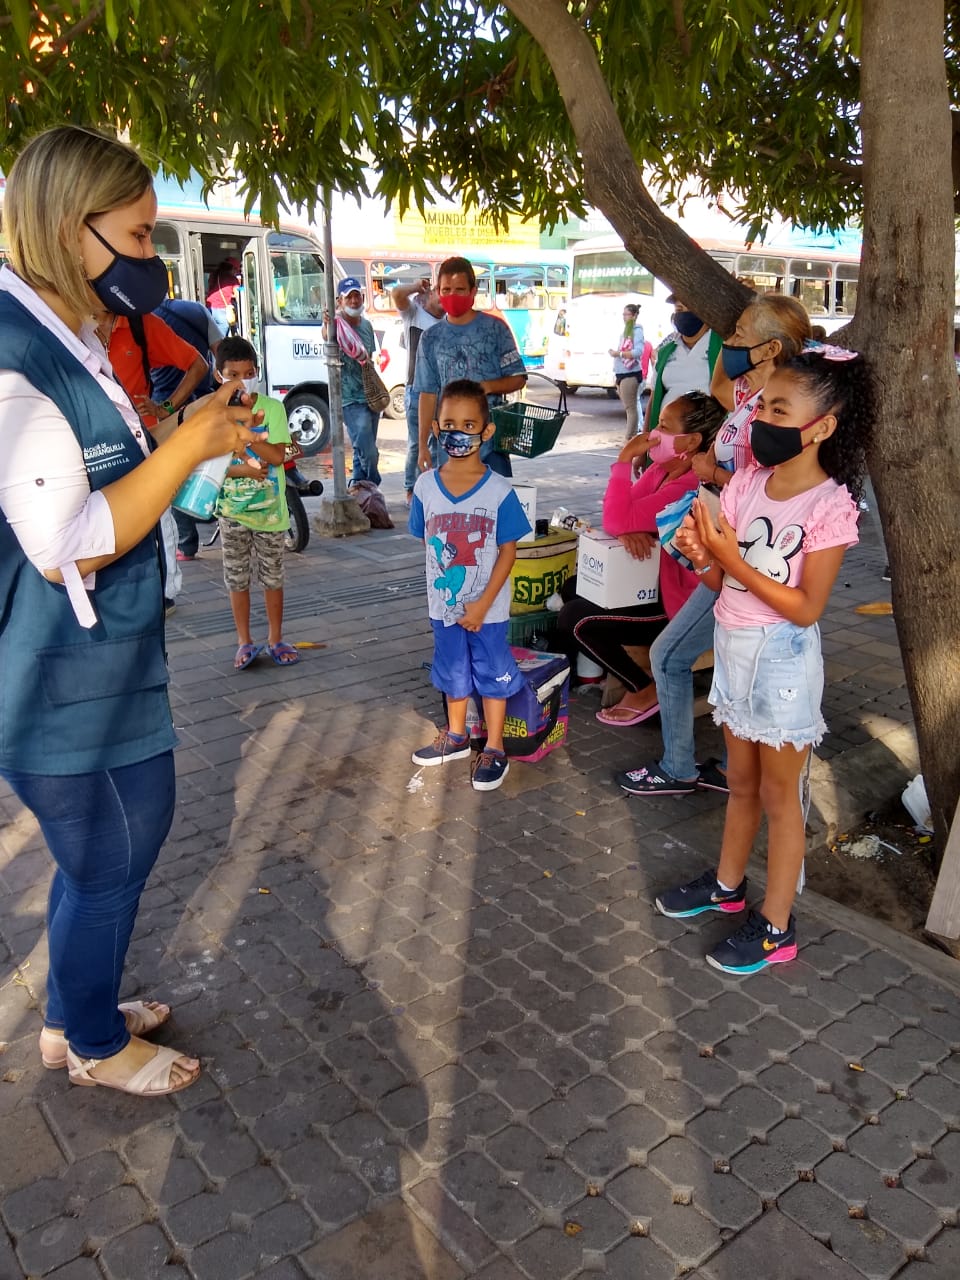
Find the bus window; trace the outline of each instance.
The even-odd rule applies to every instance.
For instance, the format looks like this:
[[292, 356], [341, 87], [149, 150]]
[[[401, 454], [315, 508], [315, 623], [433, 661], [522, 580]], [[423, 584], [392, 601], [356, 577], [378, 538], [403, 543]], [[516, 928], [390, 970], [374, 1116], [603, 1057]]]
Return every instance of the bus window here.
[[494, 268], [495, 294], [496, 305], [499, 310], [537, 310], [544, 309], [546, 305], [545, 285], [545, 270], [543, 266], [532, 264], [512, 265], [495, 264]]
[[351, 276], [360, 280], [366, 292], [367, 284], [366, 262], [361, 259], [341, 258], [340, 263], [346, 276]]
[[322, 317], [324, 277], [323, 261], [312, 242], [304, 237], [286, 233], [270, 232], [267, 237], [273, 298], [273, 312], [277, 319], [299, 323], [319, 321]]
[[742, 254], [737, 259], [735, 275], [741, 279], [748, 278], [750, 286], [759, 294], [770, 292], [782, 292], [786, 273], [786, 260], [781, 258], [765, 257]]
[[824, 261], [792, 260], [790, 264], [791, 278], [791, 294], [801, 302], [811, 316], [825, 315], [829, 312], [830, 266]]
[[851, 316], [855, 313], [857, 301], [859, 266], [855, 264], [838, 263], [835, 268], [835, 314]]
[[569, 268], [564, 265], [548, 265], [546, 271], [547, 306], [552, 310], [557, 310], [563, 307], [569, 284]]
[[572, 296], [577, 297], [589, 294], [605, 294], [638, 293], [642, 295], [654, 296], [654, 279], [651, 273], [637, 262], [627, 251], [611, 251], [585, 252], [575, 256], [573, 272]]
[[474, 306], [477, 311], [488, 311], [493, 308], [494, 302], [491, 293], [491, 270], [488, 264], [473, 263], [477, 284], [477, 291]]
[[370, 296], [367, 303], [379, 311], [397, 310], [391, 294], [396, 285], [412, 285], [424, 280], [432, 281], [433, 275], [431, 263], [414, 261], [391, 263], [381, 262], [370, 262], [369, 269]]
[[173, 224], [165, 222], [157, 222], [151, 237], [157, 254], [163, 260], [168, 272], [168, 294], [171, 298], [178, 299], [190, 296], [190, 289], [184, 287], [187, 279], [183, 248], [177, 228]]

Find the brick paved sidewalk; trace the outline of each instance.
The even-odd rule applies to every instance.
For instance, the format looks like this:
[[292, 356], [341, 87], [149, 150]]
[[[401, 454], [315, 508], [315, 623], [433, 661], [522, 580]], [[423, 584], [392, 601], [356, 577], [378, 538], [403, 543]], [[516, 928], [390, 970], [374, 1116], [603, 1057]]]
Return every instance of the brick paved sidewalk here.
[[[611, 772], [657, 751], [656, 726], [615, 732], [595, 722], [593, 694], [574, 698], [569, 746], [538, 766], [515, 766], [500, 792], [473, 793], [465, 764], [418, 772], [409, 760], [440, 708], [421, 665], [429, 656], [419, 550], [400, 531], [311, 546], [288, 562], [288, 638], [326, 643], [286, 671], [262, 660], [242, 675], [230, 670], [234, 644], [215, 551], [184, 567], [186, 587], [169, 631], [181, 794], [176, 825], [143, 901], [124, 990], [170, 1001], [176, 1014], [161, 1038], [202, 1056], [203, 1082], [169, 1099], [140, 1102], [110, 1091], [70, 1089], [63, 1074], [41, 1070], [36, 1050], [45, 963], [42, 923], [49, 862], [33, 823], [5, 791], [0, 794], [0, 1134], [0, 1280], [47, 1275], [62, 1280], [457, 1280], [560, 1280], [585, 1274], [640, 1280], [689, 1274], [720, 1280], [758, 1273], [785, 1280], [955, 1280], [960, 1273], [960, 1032], [955, 964], [838, 907], [803, 901], [798, 962], [740, 982], [708, 970], [701, 957], [725, 927], [664, 920], [650, 906], [657, 889], [696, 872], [714, 852], [723, 797], [630, 800], [611, 783]], [[850, 561], [824, 621], [834, 736], [820, 755], [843, 785], [903, 745], [909, 721], [891, 620], [856, 616], [850, 605], [883, 595], [882, 553], [867, 539]], [[570, 450], [517, 470], [572, 508], [596, 513], [610, 453]]]

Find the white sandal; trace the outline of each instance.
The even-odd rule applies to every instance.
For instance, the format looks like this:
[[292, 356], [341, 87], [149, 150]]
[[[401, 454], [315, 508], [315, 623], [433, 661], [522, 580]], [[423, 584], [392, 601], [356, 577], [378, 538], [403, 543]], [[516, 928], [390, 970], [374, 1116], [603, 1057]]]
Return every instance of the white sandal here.
[[91, 1076], [90, 1071], [102, 1063], [103, 1059], [81, 1059], [68, 1048], [67, 1061], [70, 1083], [84, 1086], [102, 1086], [138, 1096], [161, 1096], [181, 1090], [195, 1083], [200, 1073], [200, 1068], [182, 1083], [170, 1084], [173, 1066], [186, 1056], [179, 1051], [168, 1047], [158, 1047], [155, 1056], [123, 1084]]
[[[119, 1004], [118, 1008], [123, 1015], [127, 1029], [131, 1035], [141, 1037], [152, 1033], [168, 1021], [172, 1012], [171, 1007], [160, 1002], [133, 1001]], [[43, 1027], [39, 1037], [39, 1048], [43, 1066], [49, 1070], [61, 1069], [67, 1066], [67, 1043], [64, 1035]]]

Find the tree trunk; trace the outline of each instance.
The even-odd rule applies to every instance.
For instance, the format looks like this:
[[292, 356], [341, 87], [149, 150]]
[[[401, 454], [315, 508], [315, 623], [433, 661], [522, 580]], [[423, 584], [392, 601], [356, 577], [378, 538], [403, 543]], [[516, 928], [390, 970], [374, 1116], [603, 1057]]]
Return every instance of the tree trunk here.
[[[926, 782], [938, 833], [946, 832], [960, 789], [960, 399], [953, 359], [953, 196], [950, 119], [944, 61], [942, 0], [919, 0], [910, 10], [910, 39], [904, 39], [904, 8], [897, 0], [864, 0], [862, 70], [865, 212], [864, 246], [856, 317], [849, 344], [868, 355], [880, 381], [880, 424], [870, 463], [892, 565], [895, 612]], [[714, 328], [727, 333], [751, 295], [657, 208], [644, 185], [590, 41], [562, 0], [503, 0], [507, 8], [525, 25], [551, 64], [583, 157], [586, 197], [607, 216], [635, 258], [678, 292]]]
[[658, 278], [666, 283], [712, 327], [723, 334], [731, 333], [741, 311], [753, 296], [659, 209], [643, 183], [638, 162], [629, 145], [589, 38], [567, 8], [566, 0], [505, 0], [505, 5], [531, 33], [551, 65], [583, 158], [586, 197], [608, 218], [633, 256]]
[[880, 388], [880, 421], [870, 464], [890, 556], [895, 617], [911, 697], [925, 781], [937, 830], [943, 836], [950, 823], [960, 790], [960, 398], [953, 352], [955, 251], [950, 116], [944, 56], [944, 13], [942, 0], [915, 0], [909, 15], [909, 39], [904, 34], [904, 9], [899, 0], [864, 0], [861, 81], [864, 170], [864, 243], [852, 345], [869, 354]]

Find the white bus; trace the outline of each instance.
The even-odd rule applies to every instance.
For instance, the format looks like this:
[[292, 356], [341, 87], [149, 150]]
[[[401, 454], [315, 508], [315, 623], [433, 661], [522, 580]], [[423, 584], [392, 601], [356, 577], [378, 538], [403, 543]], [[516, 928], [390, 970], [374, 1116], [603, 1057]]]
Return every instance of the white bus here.
[[[570, 297], [558, 316], [547, 346], [543, 372], [573, 392], [581, 387], [614, 388], [613, 360], [609, 354], [622, 329], [622, 307], [627, 303], [637, 303], [646, 338], [655, 346], [670, 332], [672, 307], [666, 300], [670, 290], [634, 259], [617, 237], [596, 237], [573, 247]], [[800, 244], [782, 248], [767, 246], [750, 247], [730, 241], [702, 239], [699, 245], [728, 270], [758, 292], [781, 292], [797, 298], [806, 306], [814, 325], [821, 325], [829, 333], [851, 319], [856, 308], [859, 256], [830, 249], [809, 248]]]
[[[297, 430], [304, 453], [313, 454], [328, 445], [330, 424], [326, 369], [321, 328], [325, 289], [325, 266], [322, 246], [308, 230], [284, 224], [276, 231], [235, 211], [161, 204], [152, 240], [168, 268], [170, 297], [206, 302], [210, 277], [228, 258], [239, 263], [240, 284], [234, 298], [235, 323], [230, 331], [249, 340], [257, 351], [266, 393], [283, 401], [291, 428]], [[336, 259], [331, 263], [335, 280], [343, 276]]]

